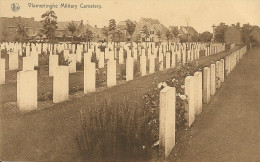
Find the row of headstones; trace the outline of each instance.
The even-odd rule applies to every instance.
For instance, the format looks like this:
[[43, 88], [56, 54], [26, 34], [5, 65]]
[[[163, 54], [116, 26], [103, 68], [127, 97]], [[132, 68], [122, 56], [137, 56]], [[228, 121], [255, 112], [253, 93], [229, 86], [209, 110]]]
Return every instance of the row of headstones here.
[[[166, 52], [166, 54], [161, 52], [158, 54], [160, 65], [160, 70], [163, 70], [164, 68], [163, 64], [164, 60], [163, 58], [166, 57], [166, 68], [175, 67], [176, 61], [186, 63], [186, 61], [191, 61], [199, 58], [199, 50], [193, 53], [192, 52], [184, 53], [182, 55], [180, 51], [174, 53]], [[146, 75], [146, 63], [147, 57], [150, 61], [149, 65], [150, 67], [149, 73], [154, 73], [155, 69], [155, 59], [158, 55], [149, 53], [146, 57], [144, 50], [146, 49], [142, 49], [142, 54], [140, 58], [140, 63], [141, 67], [140, 71], [142, 76]], [[64, 50], [64, 58], [68, 60], [69, 64], [69, 73], [76, 73], [76, 62], [78, 62], [82, 56], [82, 52], [75, 54], [70, 54], [70, 50]], [[38, 66], [38, 57], [37, 52], [31, 52], [32, 55], [23, 57], [23, 62], [22, 60], [23, 67], [22, 71], [33, 70], [35, 66]], [[104, 68], [105, 63], [105, 59], [114, 60], [114, 53], [110, 51], [106, 53], [97, 50], [98, 66], [100, 68]], [[9, 62], [9, 70], [18, 70], [18, 52], [8, 52]], [[53, 76], [54, 70], [58, 65], [58, 55], [49, 55], [49, 76]], [[5, 83], [5, 60], [1, 58], [1, 73], [2, 73], [0, 85]], [[125, 62], [123, 50], [119, 50], [119, 64], [123, 64]], [[86, 56], [87, 59], [90, 60], [93, 52], [93, 50], [89, 50]], [[127, 50], [127, 58], [132, 58], [132, 51]], [[134, 52], [134, 60], [136, 61], [138, 56], [136, 52]], [[182, 61], [181, 59], [182, 56]]]
[[[20, 110], [30, 110], [37, 109], [37, 72], [34, 68], [33, 61], [31, 57], [23, 57], [23, 70], [17, 73], [17, 104]], [[66, 51], [64, 57], [73, 58], [73, 64], [71, 63], [67, 66], [58, 66], [58, 55], [49, 55], [49, 75], [53, 77], [53, 102], [56, 103], [65, 101], [69, 99], [69, 73], [76, 72], [76, 63], [75, 54], [68, 54]], [[96, 89], [96, 68], [95, 63], [91, 62], [91, 53], [84, 53], [84, 93], [94, 92]], [[116, 61], [111, 56], [107, 64], [107, 85], [108, 87], [116, 85]], [[130, 56], [126, 59], [126, 81], [132, 80], [134, 71], [134, 58]], [[173, 54], [172, 57], [170, 52], [166, 52], [166, 68], [170, 68], [175, 66], [176, 59], [175, 59], [176, 54]], [[147, 57], [144, 55], [140, 55], [140, 71], [142, 76], [146, 75], [147, 71], [146, 67]], [[151, 54], [149, 60], [149, 73], [155, 73], [155, 55]], [[1, 58], [1, 65], [0, 69], [1, 73], [1, 84], [5, 84], [5, 60]], [[163, 70], [164, 66], [160, 66], [160, 70]], [[16, 52], [16, 58], [19, 56]], [[13, 52], [10, 56], [14, 56]], [[18, 63], [18, 59], [15, 59]], [[13, 60], [12, 58], [8, 60]]]
[[[23, 111], [27, 111], [37, 109], [37, 70], [27, 70], [25, 71], [21, 71], [17, 73], [17, 105], [19, 109]], [[53, 103], [57, 103], [65, 101], [69, 99], [69, 72], [70, 74], [69, 66], [56, 66], [53, 70]], [[88, 93], [96, 91], [96, 64], [91, 62], [87, 54], [85, 54], [84, 65], [84, 93]], [[108, 87], [116, 85], [116, 60], [109, 60], [107, 64], [107, 85]], [[126, 80], [128, 81], [133, 79], [134, 62], [133, 58], [127, 58], [126, 65]], [[50, 55], [52, 62], [57, 63], [58, 57], [57, 55]], [[56, 59], [56, 61], [52, 60]], [[1, 64], [2, 66], [2, 61]], [[3, 64], [4, 66], [4, 61]]]
[[[29, 52], [30, 45], [33, 49], [34, 46], [39, 51], [43, 50], [44, 51], [51, 50], [53, 45], [54, 47], [54, 49], [61, 49], [61, 50], [69, 48], [70, 49], [73, 51], [76, 51], [79, 47], [82, 48], [89, 43], [90, 47], [102, 45], [113, 49], [114, 45], [112, 42], [106, 43], [107, 42], [101, 43], [103, 42], [90, 42], [92, 43], [84, 42], [80, 43], [76, 45], [77, 44], [65, 43], [57, 43], [53, 44], [49, 43], [26, 43], [10, 42], [3, 42], [0, 44], [0, 48], [1, 50], [6, 49], [9, 51], [11, 50], [15, 52], [19, 52], [17, 51], [25, 48], [27, 52], [28, 50]], [[183, 46], [191, 48], [191, 46], [197, 46], [203, 43], [195, 42], [188, 42], [186, 43], [171, 43], [172, 46], [172, 44], [175, 46]], [[157, 43], [153, 42], [144, 42], [138, 43], [132, 42], [133, 47], [137, 47], [139, 43], [139, 45], [147, 47], [155, 47]], [[119, 45], [124, 46], [132, 45], [130, 43], [124, 42], [120, 42]], [[162, 44], [165, 48], [169, 45], [165, 42], [161, 42], [161, 46]]]
[[206, 48], [206, 52], [205, 55], [208, 56], [214, 54], [219, 53], [225, 50], [225, 44], [219, 43], [214, 43], [210, 44], [210, 46]]
[[[28, 69], [21, 71], [17, 73], [17, 104], [20, 110], [32, 110], [37, 109], [37, 71], [32, 69]], [[69, 74], [71, 70], [69, 66], [58, 66], [58, 55], [50, 55], [50, 60], [49, 62], [50, 66], [49, 71], [51, 76], [53, 76], [53, 102], [57, 103], [65, 101], [69, 99]], [[93, 64], [87, 52], [84, 56], [84, 93], [94, 92], [96, 89], [96, 67], [94, 62]], [[109, 59], [107, 65], [107, 85], [108, 87], [116, 85], [116, 60]], [[134, 59], [130, 57], [126, 59], [126, 81], [132, 80], [133, 78], [134, 63]], [[140, 59], [141, 61], [141, 65], [140, 69], [142, 73], [142, 75], [146, 75], [146, 56], [142, 55]], [[155, 68], [155, 59], [152, 59], [154, 55], [150, 56], [150, 73], [153, 73]], [[4, 65], [4, 59], [1, 59], [1, 65]], [[170, 62], [168, 60], [167, 66], [171, 67], [170, 66]], [[170, 52], [166, 55], [169, 57]], [[31, 68], [33, 68], [33, 64], [31, 64]], [[4, 73], [4, 70], [0, 71]], [[2, 66], [1, 69], [4, 69]]]
[[[73, 51], [73, 53], [77, 53], [79, 51], [83, 51], [81, 50], [86, 49], [85, 44], [86, 46], [86, 43], [76, 44], [78, 45], [66, 43], [53, 44], [53, 45], [49, 43], [32, 43], [28, 44], [14, 43], [9, 43], [5, 42], [0, 44], [2, 49], [0, 50], [5, 49], [10, 52], [18, 52], [21, 56], [23, 51], [24, 52], [26, 53], [26, 56], [30, 56], [31, 51], [34, 53], [38, 53], [50, 51], [51, 54], [54, 53], [63, 51], [65, 49], [69, 49]], [[205, 49], [207, 45], [205, 43], [191, 42], [189, 43], [173, 43], [169, 45], [170, 49], [170, 51], [174, 51], [179, 50], [181, 49], [185, 51], [188, 50], [193, 50], [194, 48], [199, 49]], [[167, 52], [168, 44], [164, 42], [159, 45], [157, 48], [154, 42], [149, 42], [147, 47], [143, 42], [144, 47], [149, 49], [150, 50], [151, 50], [153, 54], [155, 49], [161, 48], [165, 54], [166, 50]], [[209, 45], [207, 54], [208, 53], [217, 53], [219, 48], [214, 48], [217, 47], [223, 47], [223, 44], [219, 43], [215, 43]], [[98, 46], [103, 44], [104, 43], [100, 43], [94, 42], [90, 44], [90, 48], [93, 49]], [[131, 44], [125, 42], [121, 42], [120, 45], [125, 49], [124, 47], [126, 47]], [[109, 49], [113, 50], [113, 46], [112, 42], [107, 44], [108, 49]], [[133, 43], [133, 47], [137, 50], [138, 45], [135, 43]], [[54, 48], [51, 47], [53, 46]]]
[[[183, 51], [180, 50], [175, 52], [177, 56], [177, 62], [181, 62], [186, 63], [187, 61], [191, 61], [194, 59], [198, 59], [199, 57], [198, 52], [199, 54], [199, 50], [191, 50], [185, 51], [186, 48], [182, 48], [185, 50]], [[30, 52], [27, 56], [23, 58], [23, 70], [30, 70], [34, 69], [34, 66], [38, 66], [38, 53], [36, 49], [31, 51]], [[69, 54], [69, 50], [64, 50], [64, 57], [68, 59], [70, 63], [69, 65], [70, 69], [70, 73], [72, 73], [76, 72], [76, 61], [80, 63], [81, 59], [82, 51], [77, 52], [76, 55], [72, 54]], [[18, 53], [16, 52], [10, 52], [8, 53], [9, 57], [9, 70], [18, 70]], [[103, 54], [105, 55], [105, 59], [109, 59], [111, 55], [112, 56], [114, 57], [113, 52], [112, 52], [108, 50], [104, 53], [99, 50], [97, 50], [99, 64], [99, 68], [103, 68], [104, 66], [104, 57], [101, 55]], [[49, 66], [50, 72], [50, 76], [54, 75], [53, 74], [53, 70], [56, 65], [55, 61], [50, 61], [50, 68]], [[119, 64], [120, 64], [124, 63], [123, 54], [122, 50], [120, 48], [119, 53]], [[159, 52], [159, 61], [163, 61], [162, 57], [162, 53], [164, 57], [166, 53], [163, 53]], [[137, 57], [137, 52], [133, 52], [134, 54], [134, 58], [136, 61]], [[149, 60], [152, 50], [151, 52], [151, 49], [147, 56]], [[211, 54], [207, 52], [211, 50], [207, 50], [206, 55], [210, 55]], [[217, 46], [223, 46], [223, 44], [217, 44]], [[142, 49], [141, 52], [143, 54], [145, 49]], [[128, 50], [127, 50], [130, 54], [130, 56], [132, 51]], [[90, 53], [94, 52], [91, 49], [89, 53]], [[167, 68], [169, 67], [168, 64], [166, 64]], [[212, 45], [216, 46], [216, 43]], [[76, 56], [76, 60], [75, 62], [75, 58]], [[182, 61], [181, 59], [182, 56]]]
[[[165, 55], [166, 59], [166, 68], [175, 67], [175, 63], [181, 62], [186, 63], [186, 61], [191, 61], [199, 58], [199, 50], [196, 50], [192, 51], [186, 51], [188, 52], [179, 51], [171, 53], [169, 52], [164, 53], [157, 51], [155, 52], [159, 52], [159, 62], [161, 62], [159, 70], [163, 70], [163, 64], [164, 59], [163, 58]], [[150, 67], [149, 73], [154, 73], [155, 62], [154, 58], [155, 59], [157, 55], [152, 54], [148, 52], [148, 56], [142, 55], [145, 54], [145, 49], [141, 50], [142, 57], [140, 57], [140, 71], [142, 75], [142, 76], [146, 75], [146, 59], [148, 58], [150, 61], [149, 65]], [[79, 62], [80, 58], [81, 58], [82, 52], [74, 54], [69, 54], [71, 50], [64, 50], [64, 57], [69, 60], [69, 72], [71, 73], [75, 73], [76, 71], [76, 62]], [[38, 57], [37, 52], [31, 52], [31, 56], [29, 56], [23, 57], [23, 71], [29, 70], [33, 70], [36, 65], [37, 67], [38, 63]], [[114, 60], [114, 53], [111, 51], [102, 52], [99, 50], [97, 50], [97, 56], [99, 63], [99, 68], [103, 68], [105, 63], [104, 56], [105, 58], [106, 59], [110, 59]], [[9, 57], [9, 70], [18, 70], [18, 53], [16, 52], [10, 52], [8, 53]], [[49, 76], [53, 76], [53, 72], [54, 70], [58, 65], [58, 55], [50, 55], [49, 58]], [[1, 73], [2, 73], [0, 85], [5, 83], [5, 70], [3, 69], [4, 65], [4, 60], [1, 59]], [[123, 64], [124, 62], [123, 53], [123, 49], [119, 49], [119, 64]], [[131, 57], [132, 50], [127, 50], [127, 58]], [[90, 59], [93, 52], [93, 50], [89, 50], [88, 54], [88, 59]], [[134, 60], [138, 59], [137, 58], [137, 52], [133, 52], [134, 54]]]
[[[52, 54], [56, 54], [56, 52], [60, 52], [66, 49], [69, 49], [73, 51], [73, 53], [77, 53], [77, 54], [83, 51], [83, 49], [87, 49], [85, 48], [86, 43], [79, 44], [75, 45], [76, 44], [63, 43], [55, 44], [53, 45], [49, 43], [33, 43], [29, 44], [13, 43], [8, 43], [4, 42], [6, 43], [1, 43], [1, 49], [7, 49], [7, 51], [12, 52], [17, 52], [21, 57], [23, 52], [28, 56], [33, 56], [33, 54], [40, 54], [41, 52], [45, 52], [49, 51]], [[193, 42], [187, 43], [174, 43], [169, 45], [170, 49], [168, 50], [167, 50], [168, 46], [168, 44], [164, 42], [165, 43], [161, 43], [159, 47], [156, 47], [154, 42], [149, 42], [147, 47], [144, 42], [143, 44], [145, 48], [148, 48], [148, 53], [155, 53], [156, 50], [161, 49], [165, 54], [166, 52], [167, 51], [185, 51], [181, 53], [186, 53], [186, 51], [192, 51], [195, 49], [202, 50], [206, 50], [206, 56], [220, 52], [224, 50], [225, 48], [225, 44], [217, 43], [213, 43], [208, 46], [204, 43]], [[95, 48], [99, 45], [103, 45], [100, 43], [94, 42], [90, 45], [90, 49], [97, 49]], [[126, 47], [131, 44], [123, 42], [122, 42], [119, 44], [122, 45], [123, 49], [128, 49], [124, 47]], [[106, 48], [106, 52], [108, 48], [109, 49], [113, 51], [113, 45], [112, 43], [108, 43], [108, 47]], [[139, 46], [135, 43], [133, 43], [133, 47], [137, 50], [142, 50], [137, 48]], [[81, 61], [79, 60], [77, 59], [77, 61]], [[51, 47], [54, 46], [54, 48]]]
[[[187, 76], [185, 79], [185, 94], [187, 101], [185, 104], [185, 111], [186, 109], [185, 118], [187, 121], [186, 125], [190, 127], [195, 119], [195, 115], [201, 114], [202, 108], [202, 103], [208, 104], [211, 98], [216, 92], [216, 88], [219, 88], [222, 82], [224, 82], [224, 76], [228, 76], [234, 68], [239, 60], [243, 57], [247, 50], [246, 46], [228, 55], [224, 58], [214, 64], [211, 64], [210, 67], [205, 67], [203, 70], [203, 74], [199, 71], [194, 73], [194, 76]], [[160, 113], [159, 120], [160, 118], [159, 137], [159, 152], [161, 156], [166, 158], [171, 152], [175, 145], [175, 122], [176, 100], [176, 91], [175, 87], [166, 87], [160, 91]]]
[[[35, 66], [38, 66], [38, 56], [41, 52], [40, 51], [36, 46], [37, 45], [32, 44], [30, 48], [30, 46], [26, 46], [26, 57], [30, 57], [31, 56], [33, 58]], [[9, 63], [10, 69], [8, 70], [17, 70], [18, 66], [16, 58], [17, 58], [17, 52], [21, 57], [22, 55], [22, 53], [19, 49], [18, 51], [14, 50], [8, 50], [8, 53], [10, 58]], [[78, 47], [75, 53], [77, 62], [81, 62], [81, 57], [83, 49], [84, 48], [79, 45], [79, 49]], [[153, 54], [159, 51], [159, 52], [161, 51], [157, 48], [148, 48], [148, 54], [151, 54], [153, 53]], [[190, 50], [187, 50], [188, 53], [197, 53], [200, 49], [199, 47], [195, 47]], [[136, 47], [136, 50], [132, 50], [130, 51], [133, 52], [135, 58], [135, 60], [138, 52], [137, 50], [140, 50], [140, 54], [141, 53], [141, 49], [138, 49]], [[106, 48], [105, 51], [105, 56], [109, 56], [106, 54], [109, 53], [109, 48]], [[187, 48], [183, 46], [182, 48], [182, 53], [186, 53], [186, 49]], [[65, 51], [70, 51], [63, 48], [60, 52], [63, 50], [65, 55]], [[174, 51], [178, 52], [176, 49], [176, 47], [172, 47], [174, 48]], [[96, 50], [97, 52], [98, 54], [100, 50]], [[165, 51], [162, 53], [166, 53], [166, 51]], [[54, 51], [58, 51], [56, 50], [54, 49]], [[118, 51], [122, 51], [121, 49]], [[53, 53], [54, 54], [56, 54], [56, 52]], [[92, 50], [91, 50], [89, 51], [94, 51]], [[52, 51], [51, 53], [52, 55]], [[149, 55], [148, 56], [149, 59]], [[106, 59], [108, 59], [107, 57]], [[113, 51], [113, 48], [112, 49]]]
[[[198, 58], [197, 56], [200, 50], [206, 50], [206, 56], [213, 54], [219, 51], [217, 47], [221, 47], [222, 51], [224, 48], [224, 44], [218, 43], [210, 44], [210, 46], [206, 48], [206, 45], [202, 43], [187, 43], [179, 44], [181, 43], [177, 43], [170, 46], [171, 47], [170, 52], [175, 52], [180, 55], [181, 52], [183, 56], [183, 63], [185, 63], [188, 61], [192, 61], [193, 57]], [[31, 48], [27, 43], [26, 50], [26, 57], [32, 57], [34, 62], [34, 66], [38, 66], [38, 56], [41, 52], [41, 50], [39, 50], [38, 46], [41, 47], [38, 43], [34, 44], [31, 44]], [[17, 70], [18, 66], [16, 58], [17, 52], [21, 57], [22, 53], [22, 52], [14, 50], [10, 50], [12, 51], [8, 53], [10, 58], [9, 63], [9, 70]], [[159, 51], [160, 47], [155, 48], [148, 48], [148, 60], [150, 55], [150, 54], [160, 52], [162, 52], [162, 48], [165, 56], [166, 50], [164, 44], [162, 45], [161, 46], [161, 51], [160, 49]], [[83, 49], [83, 48], [82, 44], [79, 44], [75, 53], [76, 55], [76, 60], [77, 62], [81, 62], [81, 57]], [[141, 53], [144, 49], [140, 49], [136, 48], [130, 51], [134, 54], [134, 58], [137, 59], [137, 53]], [[65, 56], [65, 51], [69, 51], [70, 50], [65, 50], [65, 45], [69, 45], [75, 49], [75, 44], [64, 44], [63, 48], [60, 48], [59, 51], [60, 53], [63, 49]], [[57, 46], [61, 46], [61, 44], [55, 44], [54, 47], [54, 53], [50, 52], [52, 54], [56, 54], [57, 50]], [[106, 48], [105, 51], [105, 56], [108, 56], [109, 50], [110, 48]], [[122, 55], [118, 55], [121, 56], [119, 59], [119, 63], [122, 63], [122, 59]], [[98, 55], [101, 51], [100, 50], [96, 50]], [[42, 44], [48, 47], [49, 45], [45, 43]], [[101, 62], [100, 66], [102, 67], [103, 64]], [[153, 45], [153, 42], [149, 44]], [[89, 51], [93, 51], [94, 48]], [[122, 52], [121, 48], [119, 51]], [[10, 48], [12, 48], [10, 44]], [[52, 48], [50, 48], [51, 50], [52, 52]], [[74, 62], [71, 63], [74, 64]], [[112, 49], [113, 52], [113, 47]], [[187, 59], [186, 57], [187, 54]], [[105, 58], [108, 59], [107, 57]]]
[[[17, 105], [20, 111], [28, 111], [37, 109], [37, 70], [29, 70], [25, 71], [21, 71], [17, 73]], [[57, 103], [65, 101], [69, 99], [69, 66], [57, 66], [53, 71], [53, 103]], [[87, 93], [95, 91], [96, 86], [95, 82], [96, 76], [95, 63], [87, 62], [87, 58], [85, 63], [84, 66], [84, 93]], [[54, 57], [56, 56], [51, 56]]]

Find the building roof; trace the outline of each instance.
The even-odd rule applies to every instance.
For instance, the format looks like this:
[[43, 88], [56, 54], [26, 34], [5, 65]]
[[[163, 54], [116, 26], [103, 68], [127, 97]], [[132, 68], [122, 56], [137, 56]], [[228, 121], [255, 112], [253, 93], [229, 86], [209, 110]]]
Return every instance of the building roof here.
[[181, 27], [175, 26], [170, 26], [170, 28], [169, 26], [170, 30], [174, 29], [178, 29], [177, 30], [180, 36], [181, 35], [188, 34], [193, 35], [197, 35], [198, 33], [193, 27], [189, 26], [179, 26]]
[[117, 26], [117, 28], [124, 29], [127, 27], [126, 21], [120, 21]]
[[19, 23], [21, 23], [25, 24], [26, 27], [29, 27], [33, 29], [43, 28], [43, 24], [39, 21], [35, 21], [34, 18], [23, 18], [19, 16], [20, 17], [14, 17], [10, 18], [6, 17], [0, 17], [0, 24], [4, 25], [2, 26], [11, 27], [17, 27]]
[[71, 23], [75, 23], [75, 24], [77, 28], [76, 32], [73, 34], [78, 37], [83, 35], [86, 31], [88, 29], [92, 31], [93, 32], [95, 32], [95, 30], [91, 25], [87, 24], [83, 24], [83, 21], [66, 21], [64, 22], [59, 22], [57, 23], [58, 29], [56, 30], [60, 31], [64, 31], [66, 33], [63, 33], [61, 32], [56, 34], [57, 37], [63, 37], [64, 34], [69, 35], [67, 36], [72, 36], [72, 34], [68, 29], [69, 24]]

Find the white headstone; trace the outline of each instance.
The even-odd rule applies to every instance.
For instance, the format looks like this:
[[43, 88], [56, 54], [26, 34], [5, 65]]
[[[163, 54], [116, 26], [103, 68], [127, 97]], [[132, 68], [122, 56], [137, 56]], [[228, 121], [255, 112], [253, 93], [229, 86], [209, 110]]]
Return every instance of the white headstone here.
[[53, 76], [54, 75], [54, 71], [56, 68], [57, 66], [58, 68], [58, 55], [50, 55], [49, 58], [49, 76]]
[[170, 52], [166, 52], [166, 69], [170, 68], [171, 56]]
[[84, 91], [85, 95], [87, 93], [94, 92], [96, 89], [96, 64], [94, 63], [89, 62], [85, 62], [84, 65]]
[[202, 111], [202, 101], [203, 103], [202, 99], [203, 101], [202, 96], [202, 92], [203, 94], [202, 90], [203, 92], [202, 87], [202, 72], [200, 71], [198, 72], [199, 76], [198, 75], [199, 78], [198, 91], [197, 95], [198, 93], [198, 113], [199, 115]]
[[203, 71], [203, 103], [204, 103], [208, 104], [210, 100], [210, 93], [211, 95], [210, 91], [210, 87], [211, 89], [210, 84], [211, 86], [210, 79], [210, 69], [209, 67], [205, 67]]
[[18, 70], [18, 53], [16, 52], [10, 52], [9, 55], [9, 70]]
[[62, 102], [68, 100], [69, 98], [69, 67], [67, 66], [59, 66], [54, 69], [53, 85], [53, 102], [56, 103]]
[[194, 77], [192, 76], [187, 76], [185, 79], [185, 94], [187, 97], [187, 102], [185, 102], [185, 107], [186, 113], [185, 113], [186, 125], [190, 127], [194, 121], [195, 119], [195, 113], [194, 96]]
[[172, 52], [172, 67], [175, 67], [176, 65], [176, 56], [175, 52]]
[[32, 56], [25, 56], [27, 57], [23, 57], [23, 71], [32, 70], [34, 70], [34, 64]]
[[127, 58], [126, 61], [126, 81], [133, 80], [133, 72], [134, 68], [133, 70], [134, 62], [133, 58], [129, 57], [131, 58]]
[[70, 61], [69, 66], [69, 72], [71, 73], [75, 73], [76, 71], [76, 54], [69, 54], [69, 63]]
[[155, 72], [155, 56], [154, 55], [150, 55], [150, 57], [149, 61], [150, 59], [149, 64], [149, 73], [151, 74]]
[[221, 70], [220, 68], [221, 76], [221, 82], [224, 82], [224, 71], [225, 71], [224, 67], [225, 63], [224, 59], [221, 59]]
[[147, 71], [146, 66], [146, 56], [144, 55], [143, 54], [140, 58], [140, 67], [141, 75], [144, 76], [146, 75], [146, 69]]
[[107, 63], [107, 85], [108, 87], [116, 85], [116, 61], [114, 60], [109, 60]]
[[5, 59], [1, 59], [0, 57], [0, 85], [5, 84]]
[[216, 81], [215, 68], [215, 64], [211, 64], [210, 66], [210, 70], [211, 76], [210, 74], [211, 78], [210, 76], [211, 84], [211, 91], [210, 89], [211, 95], [215, 95], [216, 89]]
[[22, 111], [28, 111], [37, 109], [37, 71], [35, 70], [31, 70], [33, 71], [21, 71], [17, 73], [17, 104], [18, 108]]
[[38, 66], [38, 53], [35, 48], [31, 53], [31, 58], [32, 56], [34, 66]]
[[176, 89], [173, 87], [166, 87], [160, 91], [160, 114], [159, 118], [160, 122], [159, 129], [159, 152], [161, 156], [165, 158], [170, 154], [172, 150], [175, 145], [175, 115], [176, 107], [175, 109], [176, 103], [175, 99], [176, 93]]
[[216, 64], [216, 88], [220, 88], [221, 80], [221, 74], [220, 70], [221, 68], [220, 61], [217, 61]]
[[194, 75], [194, 105], [195, 113], [198, 114], [199, 114], [198, 100], [199, 90], [199, 72], [195, 72]]

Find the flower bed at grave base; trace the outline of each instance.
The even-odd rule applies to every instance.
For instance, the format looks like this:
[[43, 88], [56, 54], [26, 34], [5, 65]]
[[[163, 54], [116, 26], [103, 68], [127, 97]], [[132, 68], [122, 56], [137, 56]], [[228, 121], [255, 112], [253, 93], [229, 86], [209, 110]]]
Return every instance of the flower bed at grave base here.
[[[160, 91], [163, 87], [168, 86], [176, 87], [176, 94], [184, 94], [184, 80], [186, 76], [192, 74], [200, 68], [197, 65], [189, 63], [184, 65], [180, 64], [172, 70], [171, 78], [161, 83], [155, 88], [149, 91], [143, 96], [136, 96], [136, 99], [130, 101], [125, 98], [124, 100], [116, 101], [112, 101], [109, 97], [105, 97], [102, 102], [81, 110], [81, 131], [77, 138], [78, 145], [82, 153], [84, 160], [122, 160], [126, 159], [131, 160], [146, 160], [150, 159], [153, 151], [153, 145], [159, 138], [159, 101]], [[176, 101], [176, 125], [177, 129], [184, 125], [185, 121], [184, 116], [185, 111], [184, 102], [181, 98], [177, 96]], [[156, 78], [152, 81], [156, 83]]]
[[176, 130], [182, 126], [183, 126], [186, 121], [184, 118], [185, 110], [183, 98], [182, 100], [179, 95], [184, 95], [184, 83], [186, 76], [194, 74], [195, 72], [199, 70], [199, 68], [196, 64], [188, 63], [184, 65], [183, 64], [179, 64], [176, 68], [174, 68], [172, 72], [171, 79], [166, 80], [165, 82], [161, 82], [156, 88], [151, 90], [144, 95], [143, 98], [145, 102], [145, 109], [152, 114], [153, 114], [154, 118], [153, 120], [154, 122], [157, 126], [155, 127], [159, 127], [159, 104], [160, 92], [163, 88], [167, 86], [174, 87], [176, 88]]

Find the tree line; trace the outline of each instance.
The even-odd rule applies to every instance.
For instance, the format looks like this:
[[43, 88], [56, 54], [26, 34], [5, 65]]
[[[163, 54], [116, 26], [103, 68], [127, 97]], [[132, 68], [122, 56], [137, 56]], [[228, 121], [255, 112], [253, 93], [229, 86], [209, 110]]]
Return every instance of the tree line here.
[[[115, 19], [110, 19], [107, 28], [105, 25], [102, 29], [101, 33], [103, 37], [105, 37], [104, 41], [108, 42], [110, 38], [110, 40], [115, 43], [121, 42], [126, 40], [132, 42], [138, 43], [144, 41], [146, 42], [150, 36], [150, 30], [145, 24], [142, 28], [140, 33], [137, 33], [134, 37], [133, 35], [136, 29], [136, 23], [130, 20], [126, 20], [126, 28], [122, 30], [118, 28], [117, 24]], [[259, 43], [260, 37], [260, 28], [257, 26], [253, 26], [249, 24], [243, 24], [241, 27], [240, 23], [233, 24], [229, 26], [224, 23], [221, 23], [215, 27], [215, 41], [218, 42], [225, 43], [225, 32], [230, 28], [234, 28], [240, 31], [243, 43], [247, 44], [251, 42]], [[212, 40], [213, 34], [207, 31], [200, 34], [194, 34], [189, 38], [181, 34], [176, 27], [168, 29], [163, 33], [158, 29], [155, 34], [157, 37], [159, 44], [163, 34], [164, 34], [166, 39], [168, 43], [176, 38], [180, 40], [180, 42], [186, 42], [190, 41], [197, 42], [209, 42]], [[38, 34], [39, 37], [42, 38], [44, 33], [49, 42], [54, 42], [56, 38], [55, 36], [55, 32], [58, 28], [57, 17], [53, 10], [50, 10], [42, 14], [43, 32]], [[87, 29], [78, 36], [75, 35], [79, 28], [75, 22], [70, 22], [67, 27], [67, 30], [71, 32], [71, 36], [69, 37], [63, 34], [64, 40], [69, 40], [73, 42], [75, 39], [80, 41], [91, 42], [94, 40], [94, 36], [96, 33], [87, 27]], [[26, 24], [20, 23], [17, 24], [17, 31], [21, 36], [23, 41], [28, 40], [28, 28], [26, 28]], [[98, 37], [100, 35], [96, 35]]]

